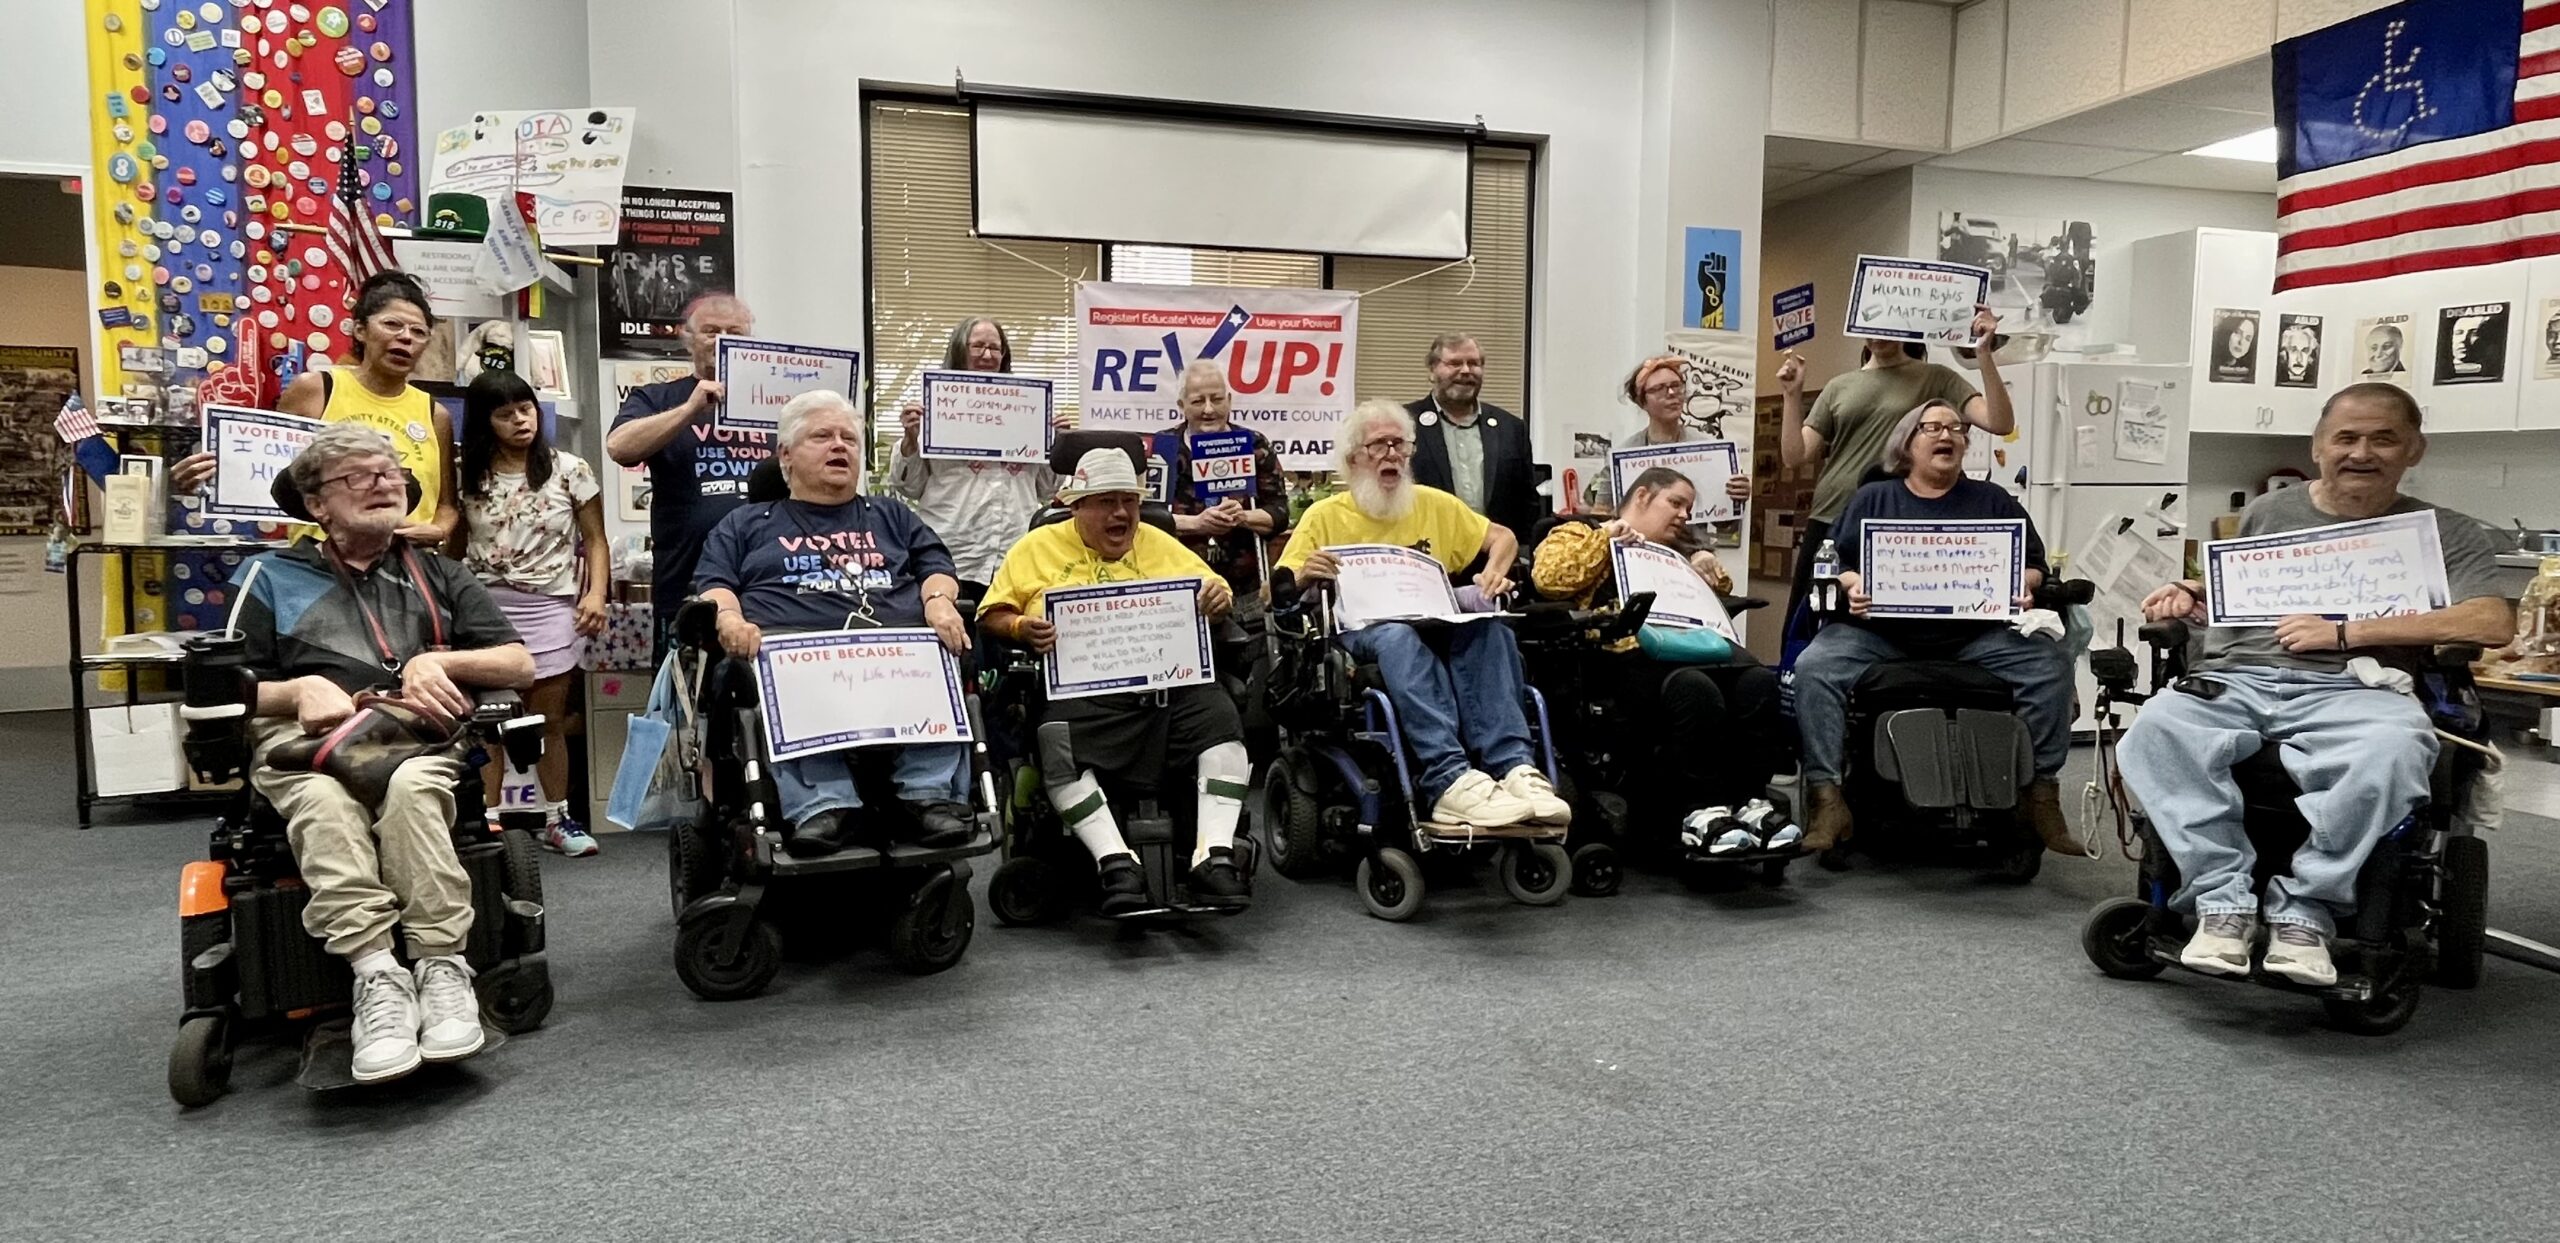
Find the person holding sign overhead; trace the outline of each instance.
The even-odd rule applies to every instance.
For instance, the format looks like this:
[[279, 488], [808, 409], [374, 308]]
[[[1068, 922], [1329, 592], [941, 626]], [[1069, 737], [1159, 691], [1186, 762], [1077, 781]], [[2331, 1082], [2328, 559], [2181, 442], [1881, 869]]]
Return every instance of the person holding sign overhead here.
[[1425, 358], [1432, 385], [1431, 395], [1404, 405], [1418, 425], [1412, 470], [1416, 482], [1454, 494], [1470, 509], [1515, 533], [1531, 531], [1550, 507], [1538, 494], [1531, 437], [1525, 418], [1480, 401], [1485, 361], [1479, 342], [1464, 333], [1443, 333], [1432, 341]]
[[[1798, 835], [1763, 795], [1781, 760], [1779, 688], [1775, 674], [1712, 627], [1679, 630], [1647, 624], [1646, 633], [1585, 667], [1612, 678], [1611, 722], [1629, 754], [1661, 757], [1666, 763], [1635, 766], [1641, 776], [1680, 775], [1680, 782], [1650, 780], [1645, 810], [1680, 825], [1686, 844], [1711, 850], [1791, 845]], [[1639, 473], [1617, 506], [1616, 516], [1603, 522], [1561, 519], [1538, 544], [1532, 563], [1531, 580], [1541, 595], [1587, 607], [1624, 598], [1611, 557], [1612, 545], [1645, 543], [1684, 552], [1688, 568], [1719, 596], [1732, 588], [1730, 576], [1713, 552], [1696, 547], [1688, 522], [1697, 496], [1693, 482], [1677, 471], [1657, 466]], [[1770, 826], [1767, 836], [1751, 831], [1759, 823]]]
[[[844, 394], [818, 390], [795, 397], [783, 407], [776, 434], [789, 499], [736, 507], [706, 537], [696, 572], [696, 592], [716, 606], [718, 642], [731, 657], [747, 661], [759, 654], [765, 629], [781, 632], [930, 626], [955, 657], [970, 647], [950, 558], [940, 538], [903, 501], [860, 494], [863, 435], [861, 417]], [[832, 855], [846, 844], [849, 814], [862, 806], [847, 750], [778, 761], [771, 767], [784, 818], [793, 826], [785, 846], [796, 857]], [[892, 772], [898, 795], [912, 813], [913, 833], [904, 839], [933, 849], [961, 845], [975, 833], [966, 787], [972, 759], [969, 743], [899, 744]]]
[[[1262, 573], [1255, 545], [1285, 529], [1289, 503], [1278, 456], [1261, 432], [1235, 427], [1229, 419], [1233, 396], [1220, 361], [1194, 358], [1181, 372], [1179, 407], [1185, 421], [1156, 435], [1157, 453], [1168, 461], [1174, 491], [1170, 505], [1178, 537], [1227, 582], [1236, 598], [1235, 620], [1251, 634], [1259, 634], [1263, 610]], [[1193, 478], [1194, 447], [1217, 447], [1241, 437], [1251, 464], [1242, 468], [1243, 479], [1206, 481]], [[1203, 491], [1226, 488], [1213, 499]]]
[[[2426, 648], [2446, 644], [2504, 645], [2514, 634], [2512, 610], [2499, 585], [2494, 548], [2475, 519], [2401, 494], [2400, 481], [2426, 453], [2419, 405], [2395, 385], [2364, 381], [2339, 390], [2325, 404], [2312, 436], [2317, 480], [2260, 496], [2241, 515], [2241, 540], [2402, 515], [2429, 515], [2442, 558], [2443, 603], [2395, 615], [2287, 613], [2270, 624], [2217, 624], [2206, 630], [2193, 673], [2147, 701], [2119, 745], [2124, 775], [2185, 880], [2170, 904], [2200, 918], [2180, 961], [2201, 971], [2248, 976], [2261, 920], [2272, 929], [2262, 956], [2267, 972], [2305, 984], [2330, 985], [2338, 978], [2328, 945], [2339, 921], [2355, 912], [2357, 876], [2374, 847], [2426, 799], [2439, 743], [2427, 711], [2407, 690]], [[2232, 765], [2270, 745], [2278, 747], [2312, 832], [2259, 894], [2253, 882], [2256, 862]], [[2183, 619], [2201, 626], [2211, 613], [2274, 612], [2283, 600], [2209, 600], [2206, 584], [2187, 579], [2160, 587], [2142, 602], [2146, 620]], [[2321, 586], [2286, 575], [2282, 590]], [[2359, 571], [2349, 563], [2337, 577], [2351, 584]]]
[[694, 371], [691, 375], [634, 389], [619, 412], [606, 439], [606, 454], [621, 466], [647, 465], [651, 482], [650, 537], [654, 557], [652, 593], [657, 655], [663, 655], [666, 630], [690, 591], [706, 536], [746, 499], [749, 473], [772, 455], [772, 438], [763, 432], [714, 427], [714, 417], [725, 393], [717, 378], [717, 339], [753, 334], [756, 319], [746, 303], [730, 293], [702, 296], [686, 309], [680, 334]]
[[[1189, 887], [1195, 903], [1239, 908], [1250, 901], [1249, 883], [1235, 863], [1233, 845], [1251, 775], [1237, 708], [1224, 690], [1214, 684], [1050, 700], [1042, 722], [1069, 724], [1075, 769], [1044, 773], [1048, 794], [1062, 819], [1098, 862], [1104, 915], [1142, 909], [1149, 899], [1137, 857], [1123, 838], [1102, 789], [1103, 779], [1144, 791], [1157, 790], [1166, 772], [1188, 765], [1197, 769], [1198, 818]], [[1135, 450], [1105, 447], [1086, 450], [1057, 495], [1072, 516], [1029, 531], [1006, 553], [983, 602], [979, 619], [982, 632], [1048, 654], [1057, 647], [1059, 631], [1043, 605], [1050, 589], [1197, 577], [1201, 615], [1214, 620], [1230, 610], [1235, 597], [1224, 579], [1174, 537], [1139, 520], [1143, 484]]]
[[[920, 436], [924, 414], [921, 403], [909, 402], [901, 410], [902, 435], [892, 454], [888, 482], [948, 543], [958, 576], [977, 595], [992, 578], [1007, 551], [1058, 486], [1057, 476], [1044, 464], [921, 457]], [[956, 324], [947, 339], [944, 369], [999, 373], [1011, 372], [1010, 342], [1001, 326], [991, 318], [977, 317]]]
[[[1517, 640], [1506, 626], [1490, 622], [1456, 624], [1429, 638], [1409, 622], [1380, 621], [1342, 635], [1341, 642], [1355, 657], [1378, 665], [1418, 763], [1416, 794], [1434, 822], [1482, 827], [1569, 823], [1572, 812], [1534, 762], [1523, 705], [1524, 675]], [[1336, 443], [1336, 472], [1348, 490], [1320, 499], [1306, 511], [1278, 563], [1301, 585], [1333, 581], [1342, 569], [1333, 547], [1366, 544], [1413, 549], [1435, 560], [1453, 576], [1479, 564], [1473, 584], [1487, 602], [1508, 594], [1519, 541], [1511, 531], [1476, 514], [1450, 493], [1418, 483], [1407, 473], [1416, 442], [1414, 418], [1395, 403], [1374, 399], [1355, 406]]]
[[2025, 795], [2029, 823], [2049, 851], [2086, 857], [2063, 815], [2057, 777], [2068, 755], [2073, 687], [2068, 658], [2059, 642], [2022, 633], [2002, 611], [1997, 619], [1922, 619], [1874, 614], [1871, 585], [1861, 574], [1862, 527], [1870, 520], [1908, 520], [1941, 523], [1992, 521], [2022, 523], [2023, 541], [2016, 598], [2005, 602], [2024, 612], [2046, 574], [2043, 544], [2026, 512], [2002, 487], [1962, 473], [1970, 425], [1950, 403], [1932, 400], [1905, 414], [1882, 441], [1887, 479], [1864, 485], [1843, 505], [1835, 531], [1849, 616], [1820, 630], [1795, 663], [1796, 714], [1802, 739], [1803, 775], [1812, 810], [1805, 848], [1821, 852], [1852, 836], [1851, 812], [1841, 787], [1845, 762], [1847, 700], [1851, 690], [1874, 665], [1897, 659], [1952, 659], [1978, 665], [2008, 683], [2033, 744], [2034, 777]]

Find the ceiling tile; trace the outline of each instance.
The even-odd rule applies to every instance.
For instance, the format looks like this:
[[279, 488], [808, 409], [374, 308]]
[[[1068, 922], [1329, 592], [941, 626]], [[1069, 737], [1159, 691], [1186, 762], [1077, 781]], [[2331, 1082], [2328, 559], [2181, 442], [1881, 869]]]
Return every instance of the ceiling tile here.
[[1936, 157], [1927, 162], [1933, 166], [1964, 170], [2061, 177], [2086, 177], [2151, 158], [2154, 153], [2114, 148], [2032, 141], [2020, 139], [2004, 139], [1965, 151]]
[[1920, 163], [1931, 158], [1933, 152], [1923, 151], [1894, 150], [1887, 151], [1836, 171], [1863, 176], [1886, 172]]
[[2260, 118], [2261, 128], [2273, 118], [2270, 58], [2262, 55], [2241, 63], [2149, 90], [2141, 98], [2160, 101], [2245, 112]]
[[1766, 166], [1827, 171], [1843, 168], [1883, 153], [1886, 148], [1771, 135], [1765, 139], [1764, 155]]
[[2092, 180], [2272, 195], [2276, 189], [2274, 165], [2174, 153], [2092, 175]]
[[1766, 193], [1764, 197], [1770, 202], [1790, 202], [1819, 196], [1839, 191], [1867, 180], [1863, 176], [1835, 173], [1823, 173], [1811, 176], [1782, 190]]
[[2020, 137], [2034, 140], [2175, 154], [2264, 128], [2266, 123], [2258, 114], [2136, 97], [2119, 101], [2026, 131]]

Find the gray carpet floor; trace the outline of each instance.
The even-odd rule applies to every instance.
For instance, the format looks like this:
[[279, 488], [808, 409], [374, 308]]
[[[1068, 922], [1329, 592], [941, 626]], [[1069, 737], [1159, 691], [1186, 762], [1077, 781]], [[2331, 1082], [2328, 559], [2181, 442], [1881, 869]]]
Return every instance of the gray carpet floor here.
[[[1618, 897], [1534, 910], [1507, 903], [1490, 876], [1436, 892], [1422, 920], [1399, 927], [1365, 917], [1348, 885], [1263, 878], [1253, 912], [1183, 933], [981, 925], [964, 963], [926, 980], [898, 975], [875, 952], [789, 966], [766, 997], [727, 1005], [696, 1001], [673, 976], [660, 842], [614, 835], [600, 858], [547, 865], [559, 1005], [549, 1025], [481, 1058], [372, 1093], [306, 1094], [287, 1049], [251, 1046], [221, 1103], [183, 1114], [164, 1095], [164, 1062], [177, 1011], [174, 880], [203, 847], [203, 825], [131, 821], [74, 831], [63, 717], [0, 719], [0, 855], [14, 884], [0, 909], [1, 1235], [13, 1239], [301, 1238], [1074, 1240], [1727, 1239], [1778, 1241], [2228, 1238], [2548, 1240], [2560, 1234], [2560, 979], [2494, 960], [2476, 992], [2431, 991], [2410, 1027], [2381, 1040], [2330, 1032], [2306, 999], [2186, 976], [2135, 985], [2101, 978], [2076, 945], [2087, 908], [2130, 885], [2124, 862], [2053, 863], [2025, 890], [1931, 868], [1797, 871], [1787, 889], [1707, 897], [1643, 876]], [[2492, 842], [2496, 924], [2560, 942], [2560, 823], [2520, 815]]]

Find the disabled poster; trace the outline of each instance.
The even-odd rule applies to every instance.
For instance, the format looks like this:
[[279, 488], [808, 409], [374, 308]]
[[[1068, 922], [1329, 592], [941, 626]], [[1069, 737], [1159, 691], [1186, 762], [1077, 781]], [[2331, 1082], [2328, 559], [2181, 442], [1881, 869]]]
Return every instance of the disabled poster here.
[[1052, 439], [1053, 385], [1050, 380], [999, 373], [928, 369], [921, 376], [920, 456], [929, 459], [952, 459], [1045, 464]]
[[1613, 495], [1623, 498], [1632, 482], [1648, 468], [1663, 467], [1678, 471], [1689, 479], [1696, 492], [1691, 514], [1692, 525], [1729, 521], [1738, 517], [1735, 503], [1724, 491], [1731, 477], [1742, 473], [1741, 452], [1736, 442], [1717, 440], [1612, 450], [1610, 457], [1611, 487]]
[[1198, 606], [1202, 579], [1196, 577], [1049, 589], [1044, 595], [1044, 611], [1057, 630], [1055, 645], [1044, 661], [1048, 697], [1054, 700], [1170, 689], [1213, 682], [1214, 672], [1208, 622]]
[[1081, 393], [1079, 429], [1154, 433], [1175, 416], [1182, 371], [1194, 359], [1218, 361], [1233, 393], [1232, 422], [1264, 433], [1287, 470], [1329, 471], [1336, 434], [1353, 405], [1359, 298], [1342, 291], [1081, 282], [1073, 296]]
[[293, 521], [273, 500], [270, 489], [294, 458], [325, 425], [320, 421], [276, 412], [216, 404], [202, 408], [203, 445], [215, 456], [215, 472], [204, 502], [204, 513], [211, 517], [266, 522]]
[[2025, 523], [2018, 519], [1946, 521], [1868, 519], [1863, 521], [1858, 568], [1870, 600], [1868, 616], [2003, 619], [2017, 615], [2016, 597], [2024, 593]]
[[973, 741], [958, 667], [930, 628], [825, 631], [764, 637], [756, 662], [757, 686], [770, 757], [776, 761], [864, 746], [965, 742]]
[[2205, 542], [2203, 552], [2209, 625], [2220, 627], [2270, 626], [2287, 615], [2309, 614], [2339, 621], [2411, 614], [2446, 608], [2451, 602], [2437, 523], [2431, 511], [2392, 515], [2283, 533]]
[[1496, 615], [1463, 611], [1446, 569], [1435, 559], [1414, 549], [1389, 545], [1334, 545], [1324, 548], [1340, 563], [1337, 583], [1338, 617], [1345, 630], [1357, 630], [1379, 621], [1469, 621]]
[[1987, 269], [1969, 265], [1868, 255], [1856, 259], [1844, 335], [1955, 346], [1972, 343], [1970, 324], [1977, 306], [1986, 300], [1989, 275]]
[[725, 335], [716, 341], [716, 376], [726, 394], [714, 415], [716, 428], [770, 433], [777, 429], [781, 407], [802, 393], [824, 390], [855, 398], [861, 362], [858, 352]]
[[1622, 600], [1647, 592], [1655, 596], [1646, 623], [1680, 629], [1710, 628], [1731, 641], [1740, 642], [1726, 610], [1711, 585], [1675, 550], [1648, 540], [1611, 545], [1611, 554]]

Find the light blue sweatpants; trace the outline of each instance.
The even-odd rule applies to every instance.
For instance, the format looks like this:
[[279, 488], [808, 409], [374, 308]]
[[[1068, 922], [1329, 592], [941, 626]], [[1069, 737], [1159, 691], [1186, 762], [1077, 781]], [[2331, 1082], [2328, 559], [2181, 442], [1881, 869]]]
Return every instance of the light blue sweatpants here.
[[2184, 884], [2171, 900], [2174, 908], [2201, 914], [2249, 914], [2261, 907], [2251, 885], [2255, 854], [2244, 828], [2243, 798], [2230, 770], [2266, 745], [2278, 745], [2283, 766], [2302, 791], [2296, 803], [2312, 831], [2286, 871], [2269, 879], [2263, 904], [2266, 922], [2300, 924], [2334, 936], [2336, 920], [2354, 911], [2356, 877], [2373, 848], [2426, 798], [2438, 744], [2425, 711], [2412, 696], [2366, 687], [2353, 676], [2251, 665], [2197, 675], [2229, 688], [2213, 700], [2170, 690], [2145, 704], [2120, 744], [2123, 776], [2176, 863]]

